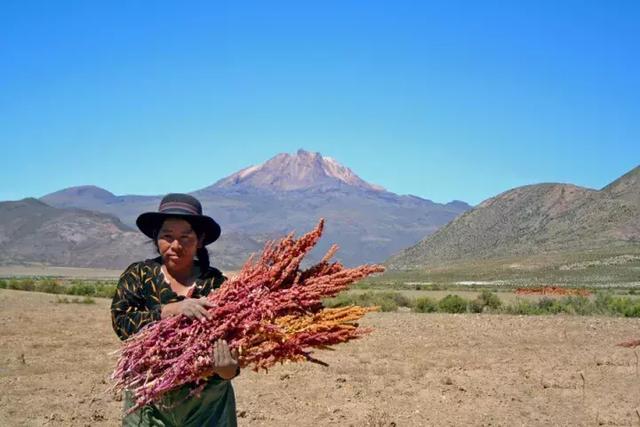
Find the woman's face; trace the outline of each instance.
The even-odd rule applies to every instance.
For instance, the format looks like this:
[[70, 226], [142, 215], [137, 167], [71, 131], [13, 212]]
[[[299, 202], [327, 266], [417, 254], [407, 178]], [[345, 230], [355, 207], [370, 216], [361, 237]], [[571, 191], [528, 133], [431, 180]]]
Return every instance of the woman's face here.
[[179, 270], [191, 268], [198, 248], [202, 246], [202, 239], [199, 239], [192, 227], [186, 220], [175, 218], [168, 218], [163, 223], [159, 231], [157, 241], [158, 249], [163, 259], [163, 263], [170, 269]]

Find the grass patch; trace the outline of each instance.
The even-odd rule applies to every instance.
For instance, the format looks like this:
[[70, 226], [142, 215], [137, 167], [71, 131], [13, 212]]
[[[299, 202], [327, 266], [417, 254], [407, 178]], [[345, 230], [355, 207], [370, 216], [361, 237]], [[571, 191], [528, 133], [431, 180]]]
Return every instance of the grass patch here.
[[422, 313], [432, 313], [438, 311], [438, 303], [431, 298], [427, 297], [420, 297], [415, 300], [414, 308], [413, 306], [414, 311]]
[[469, 299], [456, 295], [450, 294], [439, 300], [429, 297], [410, 298], [399, 292], [375, 292], [353, 293], [345, 292], [334, 298], [323, 301], [327, 307], [339, 307], [351, 305], [370, 306], [379, 306], [382, 311], [390, 312], [395, 311], [400, 307], [407, 307], [417, 313], [488, 313], [522, 315], [550, 315], [559, 314], [588, 316], [599, 315], [626, 317], [640, 317], [640, 299], [622, 295], [617, 295], [611, 291], [600, 291], [592, 298], [577, 296], [568, 296], [559, 298], [545, 297], [538, 299], [517, 298], [509, 303], [505, 303], [494, 293], [487, 290], [482, 290], [475, 299]]
[[115, 292], [117, 283], [108, 281], [88, 281], [74, 280], [69, 283], [57, 279], [47, 278], [27, 278], [19, 279], [4, 279], [0, 280], [0, 288], [24, 291], [31, 291], [42, 292], [52, 294], [60, 294], [80, 296], [108, 298], [112, 298]]
[[400, 307], [410, 307], [412, 304], [412, 300], [398, 292], [367, 292], [356, 294], [343, 293], [333, 298], [324, 301], [325, 306], [332, 308], [337, 307], [342, 307], [352, 305], [357, 305], [365, 307], [378, 306], [381, 311], [388, 312], [395, 311]]
[[62, 297], [58, 296], [55, 301], [56, 303], [63, 304], [67, 304], [71, 303], [76, 304], [95, 304], [95, 300], [93, 298], [86, 296], [82, 298], [72, 298], [70, 299], [66, 297]]

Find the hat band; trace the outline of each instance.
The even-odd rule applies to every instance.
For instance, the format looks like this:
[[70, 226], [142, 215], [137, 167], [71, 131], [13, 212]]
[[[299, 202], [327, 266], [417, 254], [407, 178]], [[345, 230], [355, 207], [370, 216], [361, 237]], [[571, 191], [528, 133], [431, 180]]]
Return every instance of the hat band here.
[[167, 202], [159, 205], [159, 212], [164, 213], [186, 213], [194, 215], [201, 215], [201, 213], [193, 206], [187, 203], [177, 202]]

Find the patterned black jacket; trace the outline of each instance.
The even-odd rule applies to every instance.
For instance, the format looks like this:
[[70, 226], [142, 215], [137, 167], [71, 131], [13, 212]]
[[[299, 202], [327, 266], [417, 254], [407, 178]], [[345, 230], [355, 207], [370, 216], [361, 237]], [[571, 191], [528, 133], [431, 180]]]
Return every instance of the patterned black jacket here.
[[[116, 291], [111, 304], [111, 311], [113, 328], [117, 335], [123, 340], [134, 334], [149, 323], [160, 319], [161, 305], [182, 300], [186, 297], [177, 295], [165, 280], [161, 271], [162, 259], [158, 258], [133, 263], [124, 271], [119, 280]], [[227, 279], [218, 269], [211, 267], [197, 279], [191, 296], [196, 298], [208, 295], [214, 289], [218, 288]]]

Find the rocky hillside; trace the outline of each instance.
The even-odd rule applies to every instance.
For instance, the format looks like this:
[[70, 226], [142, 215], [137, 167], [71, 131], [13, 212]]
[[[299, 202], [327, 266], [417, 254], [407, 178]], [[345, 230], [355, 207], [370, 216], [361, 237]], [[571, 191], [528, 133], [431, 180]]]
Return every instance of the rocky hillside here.
[[315, 188], [334, 188], [344, 186], [366, 190], [379, 191], [384, 191], [383, 187], [368, 183], [360, 178], [348, 168], [340, 164], [332, 158], [323, 156], [319, 153], [315, 153], [299, 150], [294, 156], [284, 152], [277, 155], [263, 164], [251, 166], [218, 181], [214, 185], [202, 190], [223, 189], [239, 189], [246, 188], [259, 189], [267, 191], [282, 191], [301, 190]]
[[489, 199], [462, 215], [434, 234], [389, 259], [386, 264], [393, 270], [421, 269], [476, 260], [529, 256], [543, 253], [558, 254], [585, 252], [639, 246], [640, 240], [640, 167], [637, 167], [599, 191], [566, 184], [538, 184], [516, 188]]
[[106, 268], [126, 266], [130, 261], [130, 254], [152, 254], [152, 248], [147, 244], [141, 234], [124, 225], [121, 221], [110, 215], [77, 209], [67, 209], [55, 208], [35, 199], [25, 199], [20, 201], [0, 203], [0, 243], [3, 249], [0, 255], [0, 264], [24, 264], [35, 263], [60, 266], [91, 267], [101, 267]]
[[[0, 265], [25, 265], [40, 264], [45, 265], [121, 269], [135, 261], [157, 256], [151, 242], [138, 231], [134, 230], [111, 215], [73, 208], [54, 208], [36, 199], [25, 199], [20, 201], [10, 202], [0, 202], [0, 244], [4, 248], [0, 253]], [[211, 256], [216, 265], [224, 269], [234, 269], [237, 265], [237, 259], [245, 256], [247, 250], [256, 251], [262, 247], [265, 236], [260, 242], [249, 236], [236, 233], [228, 233], [210, 247]]]

